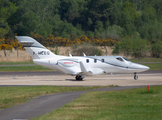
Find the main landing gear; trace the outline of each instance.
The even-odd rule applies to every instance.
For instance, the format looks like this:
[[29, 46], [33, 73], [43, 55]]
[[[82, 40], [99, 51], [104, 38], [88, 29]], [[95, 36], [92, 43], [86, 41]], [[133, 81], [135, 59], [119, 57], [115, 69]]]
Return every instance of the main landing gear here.
[[77, 80], [81, 80], [79, 81], [83, 80], [82, 76], [77, 75], [75, 78]]
[[134, 73], [134, 79], [137, 80], [138, 78], [139, 77], [135, 74], [137, 73]]

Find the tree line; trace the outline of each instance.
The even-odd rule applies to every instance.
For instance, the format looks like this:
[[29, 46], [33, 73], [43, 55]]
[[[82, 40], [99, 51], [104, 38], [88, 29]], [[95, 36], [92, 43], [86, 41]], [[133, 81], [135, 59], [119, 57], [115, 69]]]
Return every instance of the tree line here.
[[13, 38], [16, 32], [19, 36], [23, 35], [28, 36], [32, 35], [30, 33], [38, 34], [44, 37], [48, 37], [49, 35], [53, 35], [56, 37], [66, 38], [71, 40], [75, 39], [79, 36], [85, 36], [89, 38], [93, 38], [98, 37], [102, 39], [111, 39], [116, 41], [121, 40], [126, 37], [131, 36], [137, 37], [145, 40], [151, 44], [158, 43], [162, 41], [162, 1], [160, 0], [0, 0], [0, 38], [2, 39], [10, 37]]
[[16, 33], [19, 35], [30, 35], [30, 32], [37, 33], [43, 36], [47, 36], [50, 34], [61, 37], [66, 38], [75, 35], [79, 36], [84, 35], [88, 37], [98, 36], [103, 37], [119, 38], [126, 37], [124, 36], [138, 35], [147, 40], [158, 39], [162, 39], [162, 7], [161, 9], [162, 1], [160, 0], [47, 0], [0, 0], [0, 30], [1, 34], [0, 37], [3, 38], [7, 36], [12, 36]]

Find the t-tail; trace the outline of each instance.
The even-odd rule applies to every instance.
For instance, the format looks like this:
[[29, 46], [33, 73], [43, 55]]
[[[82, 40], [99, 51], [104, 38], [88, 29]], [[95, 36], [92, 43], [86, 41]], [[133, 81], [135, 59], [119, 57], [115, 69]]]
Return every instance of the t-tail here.
[[26, 36], [16, 36], [16, 39], [20, 42], [30, 55], [33, 59], [44, 59], [51, 58], [55, 56], [56, 56], [56, 55], [42, 45], [34, 39], [30, 37]]

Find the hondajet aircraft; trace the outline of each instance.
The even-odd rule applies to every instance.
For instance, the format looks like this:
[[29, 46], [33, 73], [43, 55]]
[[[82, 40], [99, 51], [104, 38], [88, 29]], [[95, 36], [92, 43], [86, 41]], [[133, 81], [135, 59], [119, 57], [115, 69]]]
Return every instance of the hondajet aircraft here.
[[18, 40], [24, 47], [33, 59], [33, 62], [39, 65], [55, 70], [63, 72], [70, 75], [76, 76], [75, 79], [78, 80], [82, 80], [85, 76], [90, 75], [104, 74], [111, 73], [134, 73], [134, 79], [136, 80], [138, 79], [138, 75], [137, 77], [136, 73], [145, 71], [149, 69], [149, 67], [145, 66], [140, 64], [134, 63], [125, 58], [121, 56], [87, 56], [84, 54], [83, 53], [84, 56], [71, 56], [73, 55], [65, 56], [57, 55], [53, 53], [38, 42], [34, 39], [30, 37], [26, 36], [16, 36], [16, 37]]

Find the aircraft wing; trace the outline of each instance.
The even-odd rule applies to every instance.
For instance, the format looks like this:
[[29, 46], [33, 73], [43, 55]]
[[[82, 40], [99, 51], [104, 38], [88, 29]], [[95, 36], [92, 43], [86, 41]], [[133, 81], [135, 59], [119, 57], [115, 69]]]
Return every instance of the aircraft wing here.
[[106, 72], [102, 69], [98, 68], [91, 68], [87, 65], [80, 61], [79, 63], [80, 65], [81, 72], [76, 75], [79, 75], [84, 76], [88, 75], [101, 74]]
[[93, 73], [89, 72], [81, 72], [76, 75], [79, 75], [84, 76], [89, 75], [93, 75]]
[[80, 63], [79, 61], [81, 71], [87, 73], [87, 72], [91, 72], [91, 71], [88, 65], [87, 65], [80, 61]]
[[83, 78], [87, 75], [93, 75], [93, 74], [89, 68], [89, 66], [85, 64], [81, 61], [77, 61], [79, 62], [81, 72], [80, 72], [75, 75], [80, 76], [84, 77]]
[[84, 76], [89, 75], [100, 74], [105, 73], [105, 71], [99, 68], [91, 68], [86, 64], [85, 64], [81, 61], [79, 61], [81, 72], [76, 75], [79, 75]]

